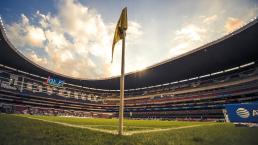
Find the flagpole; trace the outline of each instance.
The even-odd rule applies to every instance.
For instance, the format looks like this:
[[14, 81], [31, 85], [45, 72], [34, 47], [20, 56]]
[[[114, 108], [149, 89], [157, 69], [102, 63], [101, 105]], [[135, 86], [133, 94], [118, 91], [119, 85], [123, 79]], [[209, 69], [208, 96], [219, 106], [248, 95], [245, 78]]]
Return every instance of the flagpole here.
[[123, 127], [124, 111], [124, 73], [125, 57], [125, 30], [122, 30], [123, 39], [122, 40], [122, 54], [121, 69], [120, 85], [120, 101], [119, 116], [119, 129], [118, 133], [119, 135], [123, 135]]

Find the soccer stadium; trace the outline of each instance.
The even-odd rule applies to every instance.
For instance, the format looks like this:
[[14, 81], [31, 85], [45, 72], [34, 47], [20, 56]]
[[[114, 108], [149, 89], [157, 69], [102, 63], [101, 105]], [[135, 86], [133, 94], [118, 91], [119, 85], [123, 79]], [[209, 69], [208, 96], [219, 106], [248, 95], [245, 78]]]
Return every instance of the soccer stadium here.
[[[52, 70], [36, 63], [22, 53], [8, 36], [6, 25], [3, 16], [0, 20], [0, 122], [0, 144], [6, 145], [13, 144], [70, 144], [87, 144], [146, 145], [184, 145], [207, 144], [236, 145], [240, 144], [253, 145], [257, 144], [258, 124], [258, 19], [255, 18], [231, 32], [187, 52], [151, 65], [143, 69], [124, 73], [124, 90], [120, 89], [122, 75], [93, 79], [83, 79]], [[124, 109], [120, 117], [121, 98], [121, 90], [124, 93]], [[123, 119], [123, 134], [118, 133], [121, 116]], [[128, 16], [130, 13], [130, 7], [128, 7]]]

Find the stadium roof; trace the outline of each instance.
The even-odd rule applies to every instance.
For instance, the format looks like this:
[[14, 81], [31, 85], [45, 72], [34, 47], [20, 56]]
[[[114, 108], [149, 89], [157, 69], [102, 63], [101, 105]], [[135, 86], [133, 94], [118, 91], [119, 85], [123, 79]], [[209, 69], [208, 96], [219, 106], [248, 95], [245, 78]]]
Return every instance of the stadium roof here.
[[[176, 81], [183, 80], [212, 73], [245, 64], [253, 61], [257, 61], [258, 55], [258, 20], [256, 19], [239, 29], [217, 40], [200, 47], [192, 51], [174, 58], [165, 61], [147, 68], [145, 70], [127, 74], [125, 77], [125, 89], [131, 89], [140, 88], [168, 83]], [[115, 90], [119, 89], [119, 77], [114, 77], [96, 80], [84, 80], [70, 77], [51, 71], [36, 64], [27, 58], [17, 50], [7, 38], [4, 26], [1, 21], [0, 48], [0, 64], [4, 65], [23, 71], [45, 77], [52, 76], [64, 80], [69, 83], [86, 87], [102, 89]]]

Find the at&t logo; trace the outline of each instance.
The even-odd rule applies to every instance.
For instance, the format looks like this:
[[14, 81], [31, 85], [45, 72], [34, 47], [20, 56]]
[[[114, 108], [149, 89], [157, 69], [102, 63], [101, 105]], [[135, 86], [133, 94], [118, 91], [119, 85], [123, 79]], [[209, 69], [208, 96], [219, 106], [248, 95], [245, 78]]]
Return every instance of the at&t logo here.
[[250, 115], [249, 111], [247, 109], [243, 108], [238, 108], [236, 111], [237, 115], [242, 118], [248, 118]]

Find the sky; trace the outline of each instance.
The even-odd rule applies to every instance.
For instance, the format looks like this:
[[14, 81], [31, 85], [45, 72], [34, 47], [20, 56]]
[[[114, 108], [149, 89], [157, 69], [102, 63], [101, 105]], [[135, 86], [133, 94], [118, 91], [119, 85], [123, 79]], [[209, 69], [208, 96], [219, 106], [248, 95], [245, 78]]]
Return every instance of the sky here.
[[10, 0], [6, 1], [2, 0], [0, 3], [0, 14], [6, 28], [8, 38], [18, 50], [34, 62], [52, 71], [77, 78], [90, 79], [101, 79], [119, 75], [121, 63], [121, 41], [116, 45], [115, 50], [113, 63], [111, 63], [112, 41], [117, 21], [123, 7], [128, 7], [128, 28], [126, 38], [125, 73], [143, 70], [147, 67], [177, 56], [190, 51], [219, 38], [247, 24], [252, 19], [258, 15], [258, 0], [155, 0]]

